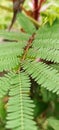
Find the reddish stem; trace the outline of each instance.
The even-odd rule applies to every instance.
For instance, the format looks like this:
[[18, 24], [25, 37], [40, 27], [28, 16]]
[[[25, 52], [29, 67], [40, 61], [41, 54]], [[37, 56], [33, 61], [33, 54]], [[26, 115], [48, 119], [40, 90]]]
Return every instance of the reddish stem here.
[[38, 21], [38, 17], [40, 16], [40, 10], [43, 2], [45, 2], [45, 0], [40, 0], [40, 3], [39, 0], [33, 0], [34, 4], [34, 11], [33, 16], [34, 14], [34, 19]]
[[34, 0], [33, 3], [34, 1], [34, 13], [33, 13], [35, 21], [36, 20], [38, 20], [38, 13], [39, 15], [38, 6], [38, 0]]
[[43, 2], [45, 2], [45, 0], [40, 0], [38, 8], [39, 12], [39, 16], [40, 14], [40, 10]]

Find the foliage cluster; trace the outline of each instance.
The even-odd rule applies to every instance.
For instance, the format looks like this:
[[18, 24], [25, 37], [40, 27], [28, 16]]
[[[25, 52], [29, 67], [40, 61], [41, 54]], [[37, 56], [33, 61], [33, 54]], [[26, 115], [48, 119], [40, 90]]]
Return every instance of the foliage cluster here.
[[[57, 0], [51, 0], [53, 1], [49, 0], [45, 0], [45, 4], [44, 2], [40, 10], [40, 12], [41, 16], [40, 14], [39, 24], [41, 24], [39, 25], [46, 24], [48, 21], [50, 25], [52, 25], [54, 21], [58, 18], [59, 18], [59, 0], [55, 1]], [[7, 29], [8, 27], [8, 23], [9, 25], [13, 14], [12, 5], [12, 0], [9, 0], [5, 1], [7, 0], [4, 0], [0, 1], [0, 29]], [[30, 1], [26, 0], [25, 1], [24, 6], [27, 10], [31, 12], [33, 9], [33, 3], [31, 6], [32, 1], [35, 1], [33, 0], [28, 0]], [[16, 26], [14, 26], [17, 30], [19, 27], [19, 25], [16, 21]]]
[[37, 30], [37, 28], [29, 18], [22, 13], [17, 14], [17, 19], [22, 28], [22, 30], [17, 32], [10, 31], [0, 31], [0, 38], [2, 38], [1, 42], [0, 43], [0, 120], [1, 130], [7, 129], [14, 130], [41, 130], [59, 130], [59, 21], [57, 18], [55, 21], [53, 25], [51, 26], [47, 23], [45, 26], [44, 24], [39, 28]]

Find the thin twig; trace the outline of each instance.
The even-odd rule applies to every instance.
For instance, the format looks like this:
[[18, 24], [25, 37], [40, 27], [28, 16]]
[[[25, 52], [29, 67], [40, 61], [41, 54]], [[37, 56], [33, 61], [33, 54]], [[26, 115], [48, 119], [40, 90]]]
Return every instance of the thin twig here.
[[26, 47], [24, 51], [23, 58], [22, 56], [22, 61], [24, 61], [26, 57], [28, 51], [31, 46], [34, 39], [35, 34], [33, 34], [30, 38]]

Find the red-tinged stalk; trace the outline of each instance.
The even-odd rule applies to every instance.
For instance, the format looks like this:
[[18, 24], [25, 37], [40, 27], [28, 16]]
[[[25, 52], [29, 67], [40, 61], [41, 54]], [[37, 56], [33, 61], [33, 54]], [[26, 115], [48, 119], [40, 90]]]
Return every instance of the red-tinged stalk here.
[[42, 6], [43, 2], [47, 1], [45, 0], [40, 0], [38, 9], [39, 11], [39, 17], [40, 15], [40, 10]]
[[33, 14], [34, 19], [38, 21], [38, 20], [40, 16], [40, 10], [43, 2], [47, 1], [45, 0], [39, 0], [41, 1], [37, 0], [33, 0], [33, 5], [34, 9]]
[[33, 16], [35, 20], [38, 20], [38, 16], [39, 12], [38, 7], [38, 0], [34, 0], [33, 3], [34, 9]]

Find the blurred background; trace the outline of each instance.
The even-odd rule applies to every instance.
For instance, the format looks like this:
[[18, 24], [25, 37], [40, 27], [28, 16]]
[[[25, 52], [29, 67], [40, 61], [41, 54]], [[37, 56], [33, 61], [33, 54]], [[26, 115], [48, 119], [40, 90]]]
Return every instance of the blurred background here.
[[[40, 25], [42, 24], [46, 24], [48, 21], [50, 25], [52, 25], [54, 21], [58, 18], [59, 20], [59, 0], [45, 0], [45, 1], [42, 5], [41, 9], [40, 10], [40, 17], [38, 23], [39, 21]], [[11, 22], [13, 14], [13, 4], [12, 0], [1, 0], [0, 3], [0, 29], [7, 29]], [[25, 0], [25, 2], [23, 6], [25, 6], [23, 7], [27, 9], [25, 10], [29, 10], [28, 11], [33, 9], [32, 4], [33, 0]], [[16, 21], [13, 27], [14, 29], [15, 27], [15, 29], [19, 27], [18, 23], [16, 22], [18, 21]]]

